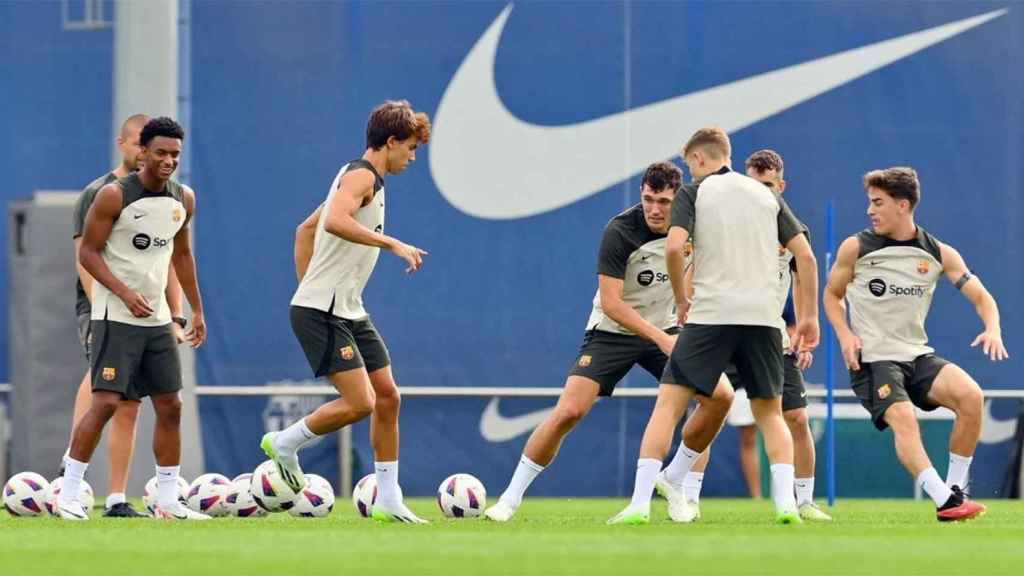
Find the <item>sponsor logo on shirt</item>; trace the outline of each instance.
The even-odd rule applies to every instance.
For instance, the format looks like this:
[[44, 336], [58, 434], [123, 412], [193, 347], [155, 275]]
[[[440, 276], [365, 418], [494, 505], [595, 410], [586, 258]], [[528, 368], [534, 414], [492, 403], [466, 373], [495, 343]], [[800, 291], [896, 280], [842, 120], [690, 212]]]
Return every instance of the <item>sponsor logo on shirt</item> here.
[[911, 296], [919, 298], [925, 297], [927, 292], [926, 287], [921, 285], [907, 286], [900, 286], [895, 284], [887, 285], [885, 281], [876, 277], [868, 282], [868, 288], [871, 293], [877, 297], [882, 297], [887, 293], [893, 296]]

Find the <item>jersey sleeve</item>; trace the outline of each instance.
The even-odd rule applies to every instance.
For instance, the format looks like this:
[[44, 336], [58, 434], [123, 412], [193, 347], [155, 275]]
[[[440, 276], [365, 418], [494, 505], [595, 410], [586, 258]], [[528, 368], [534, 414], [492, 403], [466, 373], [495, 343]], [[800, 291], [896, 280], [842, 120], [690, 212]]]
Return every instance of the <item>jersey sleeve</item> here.
[[671, 216], [670, 226], [677, 226], [685, 229], [692, 236], [694, 231], [695, 215], [695, 207], [697, 187], [689, 184], [684, 184], [677, 193], [673, 201]]
[[777, 218], [778, 226], [778, 240], [781, 245], [786, 246], [796, 235], [807, 232], [806, 228], [793, 214], [785, 201], [781, 196], [776, 196], [779, 206], [779, 210]]
[[80, 194], [74, 206], [73, 215], [73, 238], [77, 238], [83, 235], [84, 229], [84, 222], [89, 209], [95, 198], [97, 190], [92, 187], [88, 187]]
[[625, 277], [626, 268], [630, 252], [622, 233], [613, 225], [609, 225], [603, 235], [599, 252], [597, 270], [598, 274], [621, 279]]

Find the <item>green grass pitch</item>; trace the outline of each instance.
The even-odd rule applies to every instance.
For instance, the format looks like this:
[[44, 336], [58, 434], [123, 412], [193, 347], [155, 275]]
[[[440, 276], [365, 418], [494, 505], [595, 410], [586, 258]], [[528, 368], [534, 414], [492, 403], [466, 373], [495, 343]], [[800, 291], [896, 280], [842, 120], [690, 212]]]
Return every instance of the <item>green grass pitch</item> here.
[[481, 520], [444, 520], [432, 499], [410, 499], [410, 507], [434, 522], [427, 526], [383, 525], [358, 517], [349, 502], [342, 499], [327, 519], [297, 519], [281, 513], [264, 519], [219, 519], [204, 523], [172, 523], [150, 520], [108, 520], [97, 517], [80, 525], [51, 518], [0, 518], [0, 575], [197, 575], [281, 575], [442, 574], [448, 576], [487, 574], [673, 575], [740, 574], [986, 575], [1024, 573], [1024, 502], [988, 500], [989, 512], [980, 519], [955, 525], [936, 523], [931, 502], [900, 500], [842, 500], [832, 511], [836, 521], [830, 525], [774, 526], [770, 501], [706, 499], [702, 504], [702, 520], [690, 526], [669, 522], [663, 500], [654, 500], [651, 526], [606, 526], [603, 522], [627, 503], [626, 499], [534, 499], [528, 499], [512, 523], [497, 524]]

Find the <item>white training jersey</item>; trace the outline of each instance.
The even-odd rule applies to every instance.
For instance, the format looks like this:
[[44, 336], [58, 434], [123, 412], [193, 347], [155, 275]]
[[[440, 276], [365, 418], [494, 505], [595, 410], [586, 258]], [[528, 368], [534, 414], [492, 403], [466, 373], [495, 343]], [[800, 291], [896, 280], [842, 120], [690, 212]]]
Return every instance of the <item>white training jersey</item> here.
[[123, 207], [113, 226], [102, 254], [103, 259], [114, 276], [133, 290], [143, 294], [155, 311], [150, 317], [138, 318], [133, 315], [124, 302], [99, 282], [93, 282], [91, 318], [95, 320], [105, 319], [140, 326], [161, 326], [171, 323], [171, 316], [165, 294], [174, 238], [185, 223], [186, 210], [183, 202], [184, 196], [182, 184], [169, 180], [161, 192], [153, 192], [144, 188], [136, 172], [118, 180], [123, 194]]
[[374, 194], [370, 201], [355, 213], [354, 219], [365, 227], [379, 233], [383, 232], [385, 209], [385, 192], [382, 178], [368, 161], [360, 159], [348, 163], [340, 169], [330, 188], [316, 227], [313, 254], [307, 270], [291, 301], [291, 305], [311, 308], [331, 313], [337, 317], [353, 320], [360, 320], [369, 316], [363, 305], [362, 293], [376, 264], [380, 252], [379, 248], [348, 241], [326, 231], [324, 227], [334, 195], [338, 192], [341, 179], [349, 170], [368, 169], [375, 175]]

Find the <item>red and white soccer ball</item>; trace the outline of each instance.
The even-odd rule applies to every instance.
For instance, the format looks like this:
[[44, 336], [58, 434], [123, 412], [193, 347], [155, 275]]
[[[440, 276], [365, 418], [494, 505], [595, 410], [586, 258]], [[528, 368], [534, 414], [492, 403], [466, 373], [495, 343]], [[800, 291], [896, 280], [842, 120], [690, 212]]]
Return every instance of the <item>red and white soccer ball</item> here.
[[230, 516], [247, 518], [264, 517], [270, 514], [257, 504], [251, 493], [251, 483], [253, 476], [250, 472], [238, 476], [233, 480], [231, 489], [226, 499], [226, 508]]
[[[158, 484], [157, 477], [153, 476], [144, 487], [143, 500], [144, 505], [151, 514], [155, 514], [155, 510], [158, 503]], [[178, 500], [182, 503], [187, 505], [187, 499], [190, 487], [189, 481], [178, 475], [177, 482]]]
[[333, 509], [335, 502], [334, 489], [326, 479], [316, 474], [306, 474], [307, 485], [295, 498], [294, 506], [287, 511], [293, 516], [313, 518], [327, 517]]
[[261, 464], [254, 470], [251, 480], [250, 491], [256, 503], [265, 510], [272, 513], [286, 511], [294, 506], [296, 495], [281, 477], [276, 464], [270, 459]]
[[[56, 504], [63, 486], [64, 477], [59, 477], [51, 481], [49, 489], [46, 499], [46, 509], [53, 515], [57, 515], [57, 508]], [[87, 513], [91, 511], [95, 504], [95, 497], [92, 487], [84, 480], [82, 480], [79, 492], [79, 501]]]
[[367, 518], [372, 517], [372, 509], [377, 500], [379, 492], [375, 474], [371, 473], [362, 478], [353, 489], [352, 498], [353, 505], [361, 516]]
[[39, 474], [32, 472], [22, 472], [10, 478], [3, 488], [3, 503], [5, 508], [12, 516], [31, 517], [47, 514], [46, 500], [49, 489], [49, 482]]
[[214, 517], [227, 515], [226, 500], [233, 483], [223, 475], [215, 473], [209, 473], [200, 476], [191, 483], [187, 498], [187, 504], [189, 508], [197, 512], [203, 513]]
[[438, 505], [445, 516], [451, 518], [475, 518], [481, 515], [486, 505], [486, 490], [482, 483], [475, 477], [469, 474], [460, 473], [451, 475], [440, 484], [437, 495]]

